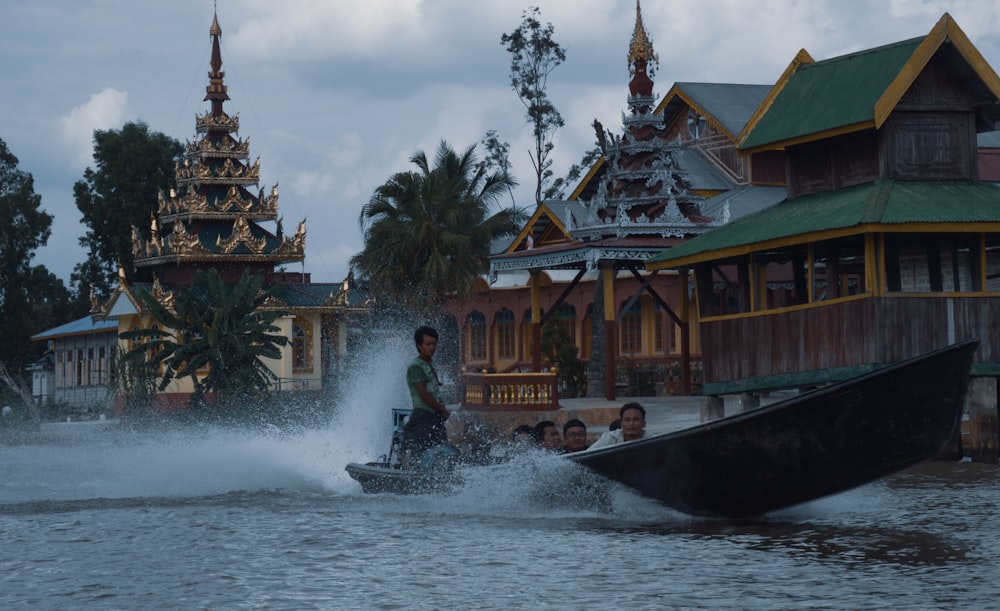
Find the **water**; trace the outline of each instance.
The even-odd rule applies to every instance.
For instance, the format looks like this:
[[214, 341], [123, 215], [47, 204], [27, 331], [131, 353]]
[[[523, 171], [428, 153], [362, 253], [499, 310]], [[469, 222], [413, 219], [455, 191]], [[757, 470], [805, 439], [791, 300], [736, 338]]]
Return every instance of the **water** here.
[[754, 521], [732, 522], [689, 518], [623, 490], [613, 490], [611, 506], [601, 510], [564, 504], [548, 495], [568, 478], [564, 461], [533, 457], [476, 475], [452, 496], [364, 496], [342, 466], [378, 450], [384, 434], [355, 415], [352, 431], [339, 426], [295, 435], [210, 431], [145, 435], [87, 424], [61, 425], [38, 442], [0, 446], [0, 607], [153, 609], [522, 608], [993, 608], [1000, 594], [996, 544], [1000, 521], [1000, 474], [996, 467], [963, 463], [932, 463], [881, 482]]
[[[1000, 597], [997, 534], [1000, 529], [1000, 467], [965, 463], [932, 463], [880, 482], [753, 521], [733, 522], [691, 518], [618, 488], [611, 490], [610, 503], [598, 507], [563, 501], [558, 491], [574, 478], [575, 465], [555, 457], [526, 457], [507, 465], [470, 473], [465, 486], [448, 496], [364, 495], [343, 469], [347, 462], [373, 459], [389, 447], [389, 410], [405, 392], [402, 384], [359, 381], [328, 427], [292, 435], [274, 431], [239, 432], [216, 430], [135, 433], [111, 423], [50, 424], [40, 437], [0, 446], [0, 608], [61, 609], [614, 609], [993, 608]], [[380, 351], [374, 371], [402, 370], [409, 353], [404, 349]]]

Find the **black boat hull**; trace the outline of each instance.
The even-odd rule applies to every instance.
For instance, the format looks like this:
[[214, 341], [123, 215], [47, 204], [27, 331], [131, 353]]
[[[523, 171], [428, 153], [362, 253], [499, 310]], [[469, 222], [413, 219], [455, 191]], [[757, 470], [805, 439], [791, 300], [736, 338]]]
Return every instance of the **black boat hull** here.
[[938, 455], [946, 443], [953, 439], [961, 418], [972, 358], [978, 342], [967, 341], [783, 401], [691, 428], [627, 443], [569, 455], [570, 459], [682, 512], [694, 515], [734, 518], [754, 516], [851, 489], [897, 472]]
[[353, 479], [360, 483], [365, 493], [418, 494], [445, 492], [460, 484], [462, 480], [454, 470], [437, 470], [429, 471], [401, 468], [381, 462], [349, 463], [345, 468]]

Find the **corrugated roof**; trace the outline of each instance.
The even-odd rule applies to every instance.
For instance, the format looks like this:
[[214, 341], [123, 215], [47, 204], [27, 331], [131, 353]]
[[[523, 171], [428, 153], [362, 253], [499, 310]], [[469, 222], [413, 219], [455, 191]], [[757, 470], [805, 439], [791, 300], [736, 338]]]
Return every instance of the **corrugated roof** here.
[[700, 206], [703, 215], [715, 219], [721, 218], [725, 213], [727, 206], [729, 210], [729, 222], [735, 220], [777, 204], [786, 198], [786, 187], [770, 187], [751, 185], [746, 185], [707, 199]]
[[733, 189], [737, 183], [715, 164], [710, 161], [702, 150], [692, 147], [682, 147], [675, 150], [674, 158], [678, 168], [686, 174], [692, 190], [703, 190], [712, 191]]
[[742, 149], [751, 149], [861, 123], [874, 122], [875, 105], [925, 38], [920, 37], [863, 51], [799, 66], [775, 98], [771, 105], [738, 147]]
[[99, 319], [95, 321], [90, 315], [45, 331], [32, 336], [31, 339], [36, 341], [74, 335], [95, 334], [109, 332], [116, 332], [118, 327], [118, 322], [116, 318], [112, 318], [104, 320]]
[[652, 268], [671, 267], [664, 264], [686, 258], [711, 259], [710, 253], [759, 244], [780, 239], [866, 225], [981, 223], [1000, 223], [1000, 189], [991, 184], [979, 182], [914, 182], [877, 181], [863, 185], [786, 200], [776, 205], [734, 221], [664, 251], [650, 258], [645, 265]]
[[[754, 112], [765, 98], [771, 89], [771, 85], [743, 84], [678, 82], [673, 86], [693, 104], [728, 131], [732, 138], [738, 136]], [[667, 101], [664, 110], [674, 105]]]

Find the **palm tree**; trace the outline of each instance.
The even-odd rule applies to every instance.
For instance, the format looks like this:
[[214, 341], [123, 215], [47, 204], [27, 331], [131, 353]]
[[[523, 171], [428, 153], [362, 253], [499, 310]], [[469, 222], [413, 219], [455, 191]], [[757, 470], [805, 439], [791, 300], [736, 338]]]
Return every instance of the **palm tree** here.
[[490, 246], [494, 239], [512, 235], [520, 229], [525, 214], [514, 207], [502, 209], [490, 216], [490, 210], [516, 182], [506, 173], [488, 173], [486, 165], [477, 161], [474, 144], [459, 155], [443, 140], [441, 141], [432, 167], [423, 151], [418, 152], [410, 159], [420, 170], [395, 173], [387, 182], [376, 189], [370, 201], [363, 207], [359, 220], [365, 239], [364, 250], [353, 257], [350, 263], [368, 283], [373, 295], [385, 297], [389, 302], [418, 311], [431, 311], [449, 297], [462, 299], [471, 293], [477, 277], [487, 271]]
[[143, 329], [122, 333], [121, 338], [128, 340], [148, 340], [129, 351], [124, 357], [134, 362], [141, 362], [155, 371], [162, 371], [158, 390], [164, 390], [174, 378], [190, 377], [194, 388], [194, 401], [198, 402], [208, 392], [213, 392], [220, 403], [235, 405], [268, 388], [275, 376], [261, 359], [281, 359], [281, 347], [289, 343], [288, 337], [274, 333], [281, 330], [272, 323], [285, 313], [260, 308], [280, 287], [276, 285], [262, 291], [264, 279], [260, 274], [252, 275], [246, 269], [237, 285], [226, 286], [216, 269], [207, 272], [198, 271], [189, 287], [179, 287], [175, 293], [172, 308], [168, 308], [149, 292], [141, 289], [138, 294], [159, 324], [159, 328]]

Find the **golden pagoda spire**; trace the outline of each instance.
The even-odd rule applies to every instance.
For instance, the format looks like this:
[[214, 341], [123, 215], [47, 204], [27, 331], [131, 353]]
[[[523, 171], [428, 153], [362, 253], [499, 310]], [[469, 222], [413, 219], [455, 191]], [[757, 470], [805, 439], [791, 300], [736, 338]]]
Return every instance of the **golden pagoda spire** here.
[[222, 64], [220, 42], [222, 31], [218, 21], [216, 12], [213, 16], [213, 22], [210, 29], [210, 34], [213, 40], [212, 53], [210, 64], [211, 69], [208, 74], [210, 82], [206, 89], [206, 95], [204, 100], [212, 102], [212, 116], [219, 116], [223, 114], [222, 106], [223, 102], [230, 99], [227, 92], [227, 88], [223, 81], [225, 73], [221, 70]]
[[[637, 69], [641, 69], [647, 72], [649, 76], [653, 76], [655, 68], [658, 64], [658, 57], [655, 52], [651, 41], [644, 27], [641, 13], [640, 0], [636, 1], [636, 21], [629, 48], [628, 62], [630, 74], [634, 75]], [[636, 63], [642, 61], [642, 68]]]

